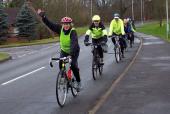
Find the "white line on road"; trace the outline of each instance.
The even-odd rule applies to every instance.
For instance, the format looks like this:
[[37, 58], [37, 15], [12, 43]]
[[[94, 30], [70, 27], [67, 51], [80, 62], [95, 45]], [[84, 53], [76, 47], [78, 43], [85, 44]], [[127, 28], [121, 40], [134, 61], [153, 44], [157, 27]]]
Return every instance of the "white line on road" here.
[[158, 41], [156, 42], [146, 42], [142, 44], [145, 45], [149, 45], [160, 44], [164, 44], [164, 42], [162, 41]]
[[18, 56], [18, 58], [21, 58], [27, 55], [25, 54]]
[[6, 82], [0, 85], [6, 85], [13, 82], [17, 80], [25, 77], [36, 72], [41, 70], [45, 68], [46, 67], [42, 67], [33, 71], [23, 75], [11, 80]]

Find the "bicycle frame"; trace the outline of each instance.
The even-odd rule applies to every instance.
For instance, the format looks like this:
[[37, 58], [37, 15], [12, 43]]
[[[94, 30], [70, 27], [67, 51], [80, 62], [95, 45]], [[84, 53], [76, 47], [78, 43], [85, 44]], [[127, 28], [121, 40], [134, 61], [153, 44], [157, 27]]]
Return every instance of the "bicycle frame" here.
[[[57, 77], [56, 86], [56, 95], [57, 101], [60, 107], [63, 107], [65, 102], [66, 98], [69, 88], [71, 88], [72, 95], [75, 97], [77, 96], [77, 89], [74, 85], [74, 81], [75, 81], [74, 77], [72, 75], [72, 71], [70, 67], [71, 67], [71, 58], [69, 57], [65, 57], [61, 58], [54, 58], [50, 59], [52, 60], [50, 63], [50, 66], [53, 67], [53, 66], [52, 62], [53, 60], [57, 61], [62, 61], [62, 67], [59, 72]], [[69, 64], [69, 68], [67, 70], [66, 65], [67, 64]], [[60, 95], [61, 93], [62, 95]], [[63, 96], [63, 99], [62, 97]]]

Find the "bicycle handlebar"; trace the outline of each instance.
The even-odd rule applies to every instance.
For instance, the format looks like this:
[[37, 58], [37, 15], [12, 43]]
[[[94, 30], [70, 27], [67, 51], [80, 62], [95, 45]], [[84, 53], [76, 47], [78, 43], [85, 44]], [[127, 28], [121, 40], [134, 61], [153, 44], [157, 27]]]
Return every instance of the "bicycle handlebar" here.
[[91, 45], [89, 46], [95, 46], [107, 44], [102, 42], [100, 43], [89, 43], [88, 41], [87, 46]]
[[53, 65], [52, 61], [56, 61], [57, 62], [61, 60], [65, 62], [66, 63], [71, 63], [71, 60], [72, 62], [71, 56], [66, 56], [68, 57], [56, 58], [51, 58], [50, 65], [52, 68], [53, 66]]

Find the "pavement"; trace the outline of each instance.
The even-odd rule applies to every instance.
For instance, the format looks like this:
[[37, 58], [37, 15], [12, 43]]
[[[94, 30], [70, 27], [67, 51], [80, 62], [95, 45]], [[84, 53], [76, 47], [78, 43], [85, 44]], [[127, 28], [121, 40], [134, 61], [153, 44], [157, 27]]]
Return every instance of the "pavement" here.
[[[104, 104], [100, 105], [100, 102], [98, 102], [95, 107], [91, 110], [93, 113], [93, 110], [95, 114], [170, 114], [170, 50], [169, 52], [170, 47], [170, 43], [168, 43], [161, 39], [150, 35], [146, 35], [139, 33], [138, 32], [138, 36], [142, 37], [143, 41], [142, 47], [136, 59], [133, 64], [133, 65], [125, 75], [123, 75], [122, 79], [118, 81], [112, 89], [111, 93], [110, 93], [108, 98], [104, 101]], [[98, 104], [98, 107], [96, 111], [95, 110], [95, 108]]]

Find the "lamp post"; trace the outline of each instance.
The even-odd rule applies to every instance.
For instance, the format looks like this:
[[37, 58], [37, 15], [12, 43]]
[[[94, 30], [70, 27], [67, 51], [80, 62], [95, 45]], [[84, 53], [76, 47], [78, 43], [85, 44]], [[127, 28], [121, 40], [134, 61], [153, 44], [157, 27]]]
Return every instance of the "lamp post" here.
[[167, 35], [167, 39], [168, 39], [169, 33], [169, 21], [168, 8], [168, 0], [166, 0], [166, 10], [167, 22], [166, 31]]
[[91, 16], [92, 18], [93, 8], [93, 1], [91, 0], [91, 9], [90, 7], [91, 11]]
[[141, 0], [141, 22], [143, 26], [143, 0]]
[[132, 18], [134, 21], [134, 0], [132, 0]]
[[66, 7], [65, 12], [66, 10], [66, 17], [68, 13], [68, 1], [66, 0]]

